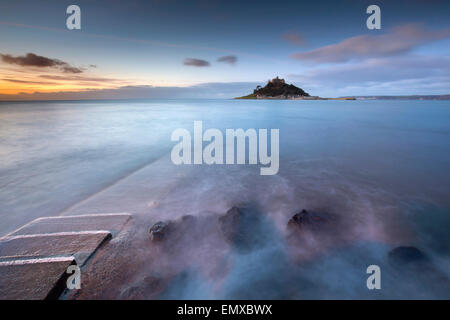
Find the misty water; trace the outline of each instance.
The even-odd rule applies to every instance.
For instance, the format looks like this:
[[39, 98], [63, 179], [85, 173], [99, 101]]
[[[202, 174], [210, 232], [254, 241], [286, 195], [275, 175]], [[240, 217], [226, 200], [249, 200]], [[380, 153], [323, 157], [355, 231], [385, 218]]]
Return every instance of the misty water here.
[[[0, 237], [39, 217], [55, 215], [112, 212], [131, 212], [138, 223], [134, 227], [138, 236], [148, 237], [146, 230], [157, 221], [192, 215], [207, 223], [233, 206], [242, 206], [257, 217], [247, 233], [254, 233], [257, 244], [250, 250], [235, 250], [215, 241], [216, 234], [205, 225], [188, 230], [210, 240], [208, 246], [199, 246], [185, 242], [182, 255], [165, 263], [187, 266], [173, 276], [159, 297], [164, 298], [415, 298], [449, 298], [450, 255], [450, 104], [445, 101], [300, 101], [203, 100], [149, 100], [145, 101], [53, 102], [0, 103]], [[174, 143], [169, 139], [176, 128], [184, 128], [192, 132], [194, 120], [202, 120], [204, 129], [215, 128], [224, 131], [228, 128], [278, 128], [280, 132], [280, 167], [277, 176], [260, 176], [260, 165], [174, 165], [169, 158]], [[339, 219], [331, 235], [319, 236], [313, 234], [293, 245], [286, 245], [285, 228], [290, 217], [303, 209], [324, 212]], [[389, 251], [398, 246], [416, 246], [428, 256], [433, 268], [413, 272], [392, 267], [387, 258]], [[382, 269], [382, 290], [367, 290], [366, 267], [375, 264]], [[152, 270], [144, 270], [118, 291], [135, 284]], [[218, 275], [217, 268], [224, 258], [228, 267]], [[137, 255], [146, 250], [146, 246], [135, 248]], [[196, 260], [188, 264], [183, 259]], [[148, 268], [159, 268], [149, 263]]]

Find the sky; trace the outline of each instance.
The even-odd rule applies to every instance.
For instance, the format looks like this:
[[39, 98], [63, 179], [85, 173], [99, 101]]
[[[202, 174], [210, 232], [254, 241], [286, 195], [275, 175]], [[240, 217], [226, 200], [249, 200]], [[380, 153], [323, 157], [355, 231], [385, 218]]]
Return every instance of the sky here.
[[[266, 1], [203, 0], [198, 1], [150, 0], [143, 1], [59, 0], [0, 0], [0, 100], [174, 98], [230, 98], [251, 93], [254, 88], [277, 76], [300, 87], [312, 95], [331, 97], [355, 95], [377, 95], [450, 94], [450, 0], [404, 0]], [[68, 30], [66, 26], [67, 6], [77, 4], [81, 10], [81, 30]], [[381, 10], [381, 30], [369, 30], [366, 25], [368, 5], [377, 4]]]

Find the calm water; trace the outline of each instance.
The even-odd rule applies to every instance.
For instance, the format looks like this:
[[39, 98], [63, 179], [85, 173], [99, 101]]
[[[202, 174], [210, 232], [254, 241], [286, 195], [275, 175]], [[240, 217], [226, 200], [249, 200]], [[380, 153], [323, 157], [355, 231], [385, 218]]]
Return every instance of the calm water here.
[[[70, 213], [127, 211], [153, 221], [152, 215], [172, 217], [201, 212], [220, 212], [234, 204], [253, 202], [263, 211], [270, 212], [280, 225], [296, 210], [304, 208], [319, 208], [339, 214], [354, 222], [352, 231], [360, 246], [340, 255], [344, 256], [355, 250], [377, 256], [379, 247], [398, 245], [417, 245], [433, 257], [440, 270], [448, 275], [450, 248], [450, 102], [444, 101], [298, 101], [191, 100], [150, 100], [152, 101], [0, 103], [0, 237], [38, 217]], [[194, 120], [202, 120], [204, 128], [280, 128], [280, 170], [277, 176], [259, 176], [259, 166], [174, 166], [169, 156], [173, 144], [169, 136], [177, 128], [185, 128], [192, 132]], [[333, 268], [344, 263], [331, 256], [326, 261], [308, 271], [314, 281], [332, 283], [341, 281], [330, 276], [326, 279], [315, 273], [322, 268]], [[327, 294], [312, 291], [310, 296], [333, 297], [341, 291], [328, 289]], [[211, 297], [203, 292], [189, 292], [192, 297]], [[345, 291], [348, 297], [355, 295], [350, 285]], [[163, 203], [157, 209], [152, 209], [152, 203]], [[236, 297], [228, 291], [220, 297]]]

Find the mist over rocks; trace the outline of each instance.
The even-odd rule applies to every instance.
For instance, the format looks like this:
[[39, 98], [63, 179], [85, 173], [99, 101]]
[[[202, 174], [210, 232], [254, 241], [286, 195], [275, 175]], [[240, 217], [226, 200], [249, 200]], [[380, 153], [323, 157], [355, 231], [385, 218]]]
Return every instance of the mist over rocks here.
[[157, 294], [162, 292], [166, 284], [167, 286], [167, 281], [159, 277], [155, 276], [146, 276], [142, 279], [141, 279], [133, 285], [120, 292], [119, 298], [123, 300], [142, 299], [146, 299], [150, 297], [156, 293]]
[[286, 224], [286, 233], [285, 235], [286, 247], [291, 257], [295, 263], [302, 264], [320, 257], [331, 252], [350, 245], [358, 240], [356, 231], [348, 227], [352, 222], [352, 217], [346, 217], [344, 213], [337, 214], [332, 210], [328, 211], [323, 209], [303, 209], [293, 214]]
[[150, 239], [153, 241], [160, 241], [167, 237], [169, 232], [170, 232], [170, 224], [160, 221], [156, 223], [149, 229]]
[[[217, 217], [212, 216], [202, 217], [198, 217], [191, 215], [185, 215], [175, 220], [167, 221], [160, 221], [154, 224], [149, 230], [149, 236], [152, 242], [156, 244], [162, 244], [172, 249], [183, 243], [190, 242], [195, 242], [199, 245], [204, 239], [204, 234], [209, 229], [215, 234], [220, 236], [218, 238], [235, 250], [243, 251], [248, 250], [252, 250], [272, 240], [268, 228], [275, 228], [265, 215], [254, 208], [250, 207], [241, 207], [233, 206], [224, 214]], [[209, 228], [205, 228], [206, 223]]]
[[430, 263], [430, 259], [427, 255], [417, 248], [412, 246], [400, 246], [393, 249], [389, 252], [389, 258], [391, 262], [396, 265], [404, 265], [414, 263]]
[[[234, 206], [222, 214], [201, 216], [183, 216], [174, 220], [162, 222], [170, 227], [170, 232], [164, 234], [160, 241], [150, 240], [147, 244], [152, 252], [152, 264], [157, 268], [148, 267], [148, 274], [159, 274], [165, 289], [160, 293], [159, 297], [165, 299], [181, 298], [192, 299], [209, 297], [224, 298], [259, 298], [263, 297], [268, 299], [281, 298], [289, 299], [299, 295], [295, 286], [290, 285], [295, 274], [295, 266], [292, 265], [284, 243], [284, 235], [279, 232], [270, 218], [252, 205]], [[143, 290], [140, 284], [136, 284], [132, 292], [138, 294]], [[159, 227], [162, 223], [158, 222], [154, 226]], [[255, 286], [262, 289], [255, 291]]]
[[220, 229], [223, 235], [227, 241], [232, 242], [238, 237], [243, 237], [239, 233], [239, 229], [241, 221], [241, 216], [242, 214], [238, 207], [233, 207], [228, 210], [226, 214], [220, 217], [219, 216], [219, 221]]
[[[447, 292], [444, 285], [448, 279], [436, 267], [426, 267], [413, 261], [421, 261], [413, 258], [411, 264], [420, 266], [405, 269], [401, 266], [390, 263], [389, 253], [392, 247], [378, 242], [366, 242], [346, 236], [348, 229], [332, 210], [310, 209], [299, 209], [296, 214], [284, 213], [284, 228], [276, 224], [276, 217], [254, 204], [238, 204], [221, 213], [189, 214], [172, 219], [156, 221], [149, 228], [141, 228], [132, 237], [136, 240], [129, 246], [138, 247], [140, 254], [133, 258], [135, 251], [125, 251], [124, 265], [112, 273], [134, 266], [127, 273], [129, 277], [118, 277], [121, 281], [116, 298], [125, 299], [299, 299], [315, 297], [337, 298], [342, 295], [373, 299], [374, 294], [365, 287], [365, 270], [368, 262], [381, 266], [384, 292], [376, 293], [380, 297], [401, 297], [406, 292], [423, 287], [428, 288], [426, 293], [444, 297]], [[142, 226], [147, 219], [135, 222]], [[394, 250], [403, 256], [402, 250]], [[136, 258], [141, 262], [136, 267]], [[421, 297], [419, 290], [415, 296]]]
[[272, 221], [270, 221], [266, 216], [256, 209], [251, 207], [233, 207], [226, 212], [226, 214], [219, 217], [218, 220], [222, 235], [229, 245], [235, 250], [242, 252], [253, 250], [265, 246], [266, 244], [276, 240], [275, 235], [271, 234], [276, 231]]
[[[171, 247], [172, 249], [177, 247], [179, 243], [187, 243], [196, 242], [201, 243], [205, 237], [205, 233], [217, 229], [216, 223], [213, 221], [209, 221], [208, 217], [198, 217], [191, 215], [184, 215], [177, 219], [164, 221], [159, 221], [152, 225], [149, 230], [149, 237], [152, 242], [157, 245], [160, 244]], [[205, 228], [207, 224], [212, 228]]]
[[389, 251], [388, 256], [388, 260], [391, 266], [397, 269], [407, 273], [416, 274], [420, 277], [433, 277], [445, 282], [449, 284], [449, 291], [450, 289], [450, 279], [438, 270], [437, 266], [434, 263], [430, 256], [421, 250], [416, 247], [412, 246], [399, 246]]
[[295, 214], [288, 222], [287, 227], [292, 231], [298, 231], [306, 228], [313, 230], [318, 230], [322, 229], [325, 225], [329, 223], [330, 221], [329, 217], [324, 216], [319, 214], [315, 212], [310, 212], [304, 209], [300, 212]]
[[[154, 260], [161, 260], [170, 265], [171, 273], [158, 267], [158, 274], [165, 274], [165, 288], [158, 297], [165, 299], [181, 298], [194, 299], [205, 297], [243, 299], [293, 299], [302, 298], [302, 290], [310, 286], [307, 275], [300, 271], [320, 257], [325, 257], [341, 246], [345, 248], [346, 242], [339, 224], [332, 224], [338, 220], [331, 214], [316, 210], [303, 210], [289, 219], [287, 215], [284, 222], [285, 228], [279, 229], [270, 214], [263, 211], [255, 205], [232, 206], [223, 214], [200, 216], [184, 216], [171, 221], [165, 221], [164, 225], [170, 225], [170, 233], [160, 241], [151, 241], [149, 245], [161, 249], [154, 254]], [[294, 228], [295, 235], [291, 236], [289, 228]]]
[[[160, 206], [151, 208], [148, 215], [140, 216], [130, 248], [123, 267], [113, 267], [120, 271], [139, 261], [139, 265], [133, 266], [121, 282], [116, 283], [118, 294], [113, 296], [123, 299], [289, 299], [350, 297], [368, 299], [374, 298], [374, 293], [366, 290], [366, 264], [378, 264], [382, 270], [382, 292], [376, 294], [377, 297], [402, 297], [423, 286], [431, 286], [429, 295], [440, 290], [442, 298], [445, 292], [438, 277], [427, 277], [421, 282], [415, 271], [408, 272], [409, 277], [402, 275], [402, 269], [389, 264], [388, 252], [393, 248], [390, 243], [412, 243], [411, 238], [385, 242], [384, 238], [371, 238], [369, 227], [374, 225], [370, 217], [369, 205], [352, 211], [355, 202], [346, 202], [341, 193], [332, 197], [344, 200], [340, 202], [333, 202], [323, 195], [315, 201], [314, 197], [306, 197], [293, 193], [291, 198], [269, 195], [267, 202], [256, 201], [246, 192], [241, 192], [222, 204], [215, 198], [208, 206], [209, 210], [203, 210], [203, 202], [186, 202], [192, 206]], [[161, 240], [153, 241], [148, 231], [159, 222], [169, 226]], [[295, 225], [289, 226], [289, 220], [296, 220]], [[310, 186], [306, 180], [302, 179], [304, 185]], [[214, 208], [214, 202], [220, 203]], [[424, 246], [423, 252], [428, 252]]]
[[297, 263], [302, 263], [327, 252], [333, 248], [344, 246], [353, 240], [353, 235], [336, 215], [320, 210], [309, 210], [303, 209], [284, 222], [284, 228], [280, 229], [275, 220], [266, 213], [262, 212], [256, 206], [246, 205], [242, 206], [233, 206], [221, 215], [194, 216], [190, 215], [182, 216], [176, 220], [160, 221], [154, 224], [149, 230], [150, 239], [153, 244], [165, 248], [165, 253], [172, 255], [183, 255], [185, 246], [190, 245], [201, 248], [207, 238], [214, 239], [216, 245], [224, 250], [232, 250], [243, 254], [273, 245], [278, 246]]
[[255, 206], [249, 205], [245, 206], [233, 206], [224, 214], [216, 216], [212, 215], [202, 217], [187, 215], [174, 220], [155, 223], [149, 230], [151, 240], [153, 244], [162, 247], [171, 255], [183, 254], [183, 248], [188, 244], [197, 248], [202, 247], [206, 238], [214, 238], [217, 246], [242, 254], [260, 250], [271, 246], [275, 246], [292, 258], [295, 263], [300, 263], [324, 253], [331, 248], [346, 244], [348, 240], [343, 235], [339, 221], [336, 216], [325, 212], [302, 210], [290, 218], [285, 224], [285, 228], [280, 230], [274, 220], [267, 214], [261, 211]]
[[430, 256], [430, 255], [418, 248], [413, 246], [398, 246], [388, 252], [388, 261], [394, 276], [392, 281], [393, 285], [405, 286], [405, 283], [412, 282], [419, 286], [421, 291], [415, 293], [419, 298], [423, 298], [431, 293], [437, 297], [445, 297], [450, 298], [450, 278], [445, 272], [441, 271]]

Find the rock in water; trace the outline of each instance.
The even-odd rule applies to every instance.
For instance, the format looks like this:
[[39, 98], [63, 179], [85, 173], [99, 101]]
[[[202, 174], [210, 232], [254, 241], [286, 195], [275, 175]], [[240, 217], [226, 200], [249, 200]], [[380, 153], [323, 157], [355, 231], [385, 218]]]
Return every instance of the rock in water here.
[[149, 229], [150, 239], [153, 241], [161, 241], [165, 236], [166, 238], [169, 231], [169, 223], [165, 223], [165, 222], [160, 221], [156, 223]]
[[326, 218], [318, 214], [310, 212], [304, 209], [300, 212], [295, 214], [288, 222], [288, 228], [292, 230], [297, 230], [307, 228], [307, 229], [316, 230], [320, 229], [320, 228], [329, 221]]
[[241, 211], [237, 207], [233, 207], [229, 209], [225, 215], [219, 218], [219, 225], [223, 235], [227, 241], [233, 242], [238, 234], [239, 234], [241, 218]]
[[273, 225], [259, 212], [253, 208], [249, 207], [239, 208], [233, 207], [226, 212], [228, 213], [218, 218], [218, 225], [224, 239], [235, 249], [241, 252], [247, 252], [266, 245], [273, 240], [269, 235], [273, 230]]
[[191, 240], [200, 239], [205, 238], [201, 231], [204, 229], [203, 226], [199, 225], [199, 220], [195, 217], [191, 215], [186, 215], [176, 220], [160, 221], [154, 224], [149, 230], [150, 239], [155, 242], [159, 242], [163, 240], [165, 243], [169, 243], [169, 241], [172, 246], [178, 242], [186, 241], [188, 237]]
[[[450, 299], [450, 280], [444, 271], [443, 273], [436, 265], [435, 266], [429, 256], [416, 247], [410, 246], [401, 246], [395, 248], [389, 252], [388, 257], [390, 264], [395, 267], [396, 273], [394, 280], [399, 282], [398, 286], [413, 282], [415, 286], [426, 292], [431, 293], [440, 299]], [[418, 298], [424, 298], [419, 294]], [[395, 282], [391, 284], [396, 286]]]
[[402, 246], [395, 248], [389, 252], [389, 260], [397, 265], [405, 265], [413, 263], [430, 263], [429, 259], [422, 251], [415, 247], [411, 246]]

